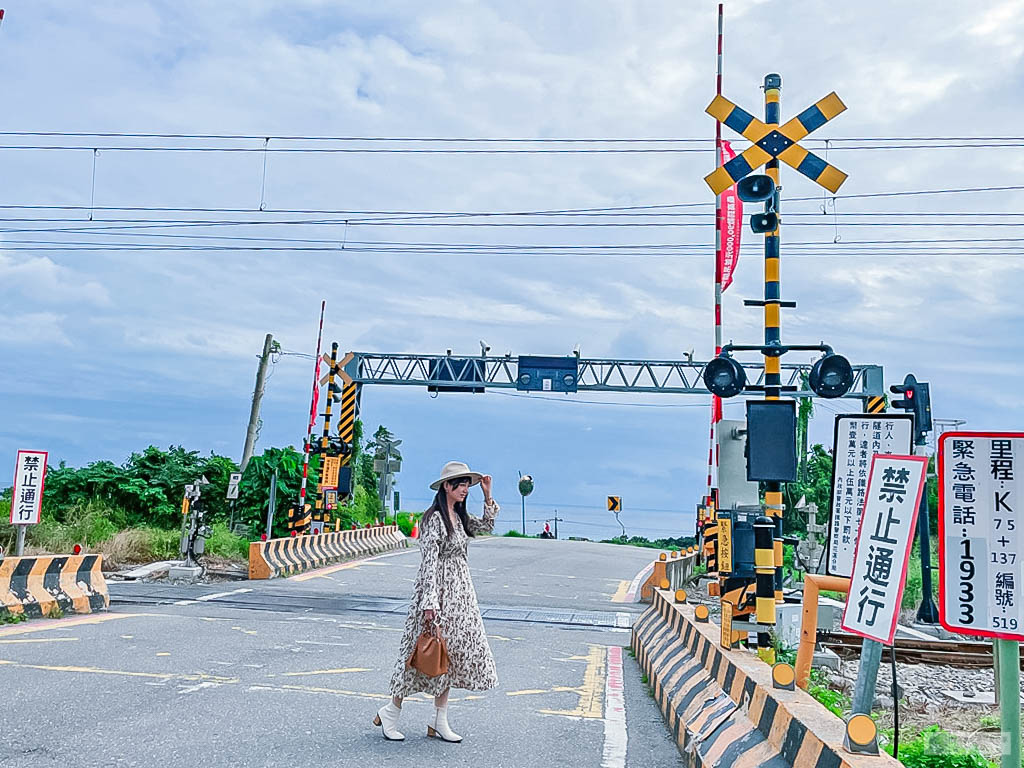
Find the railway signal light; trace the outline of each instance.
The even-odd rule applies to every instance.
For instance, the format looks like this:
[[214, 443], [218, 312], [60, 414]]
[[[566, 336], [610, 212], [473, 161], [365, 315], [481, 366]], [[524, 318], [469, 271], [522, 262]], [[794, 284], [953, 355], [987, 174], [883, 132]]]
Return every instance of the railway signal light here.
[[808, 377], [808, 382], [812, 390], [821, 397], [830, 399], [841, 397], [847, 393], [853, 387], [854, 377], [852, 367], [847, 359], [843, 356], [831, 353], [826, 353], [814, 363]]
[[743, 366], [727, 354], [722, 354], [709, 362], [704, 369], [703, 376], [704, 383], [713, 394], [723, 398], [733, 397], [743, 391], [746, 382], [746, 378]]
[[903, 399], [894, 399], [891, 404], [893, 408], [911, 412], [914, 416], [915, 432], [918, 438], [917, 442], [920, 444], [925, 434], [933, 429], [930, 404], [930, 388], [927, 382], [918, 382], [913, 374], [907, 374], [902, 385], [890, 385], [890, 392], [903, 395]]

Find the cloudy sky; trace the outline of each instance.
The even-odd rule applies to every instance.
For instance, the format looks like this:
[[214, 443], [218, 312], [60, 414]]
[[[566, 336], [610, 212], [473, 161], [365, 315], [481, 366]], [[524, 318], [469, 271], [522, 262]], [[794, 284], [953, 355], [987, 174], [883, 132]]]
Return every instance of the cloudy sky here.
[[[0, 36], [3, 106], [0, 131], [0, 457], [34, 447], [75, 465], [102, 458], [118, 461], [150, 443], [241, 455], [258, 352], [268, 331], [290, 352], [276, 361], [266, 391], [259, 447], [301, 443], [320, 304], [326, 298], [325, 339], [359, 351], [477, 354], [481, 338], [502, 354], [567, 354], [578, 344], [584, 357], [677, 358], [691, 348], [703, 360], [712, 353], [713, 200], [701, 178], [713, 167], [713, 121], [702, 111], [714, 94], [716, 4], [708, 2], [377, 2], [222, 0], [215, 2], [8, 1]], [[803, 143], [851, 175], [836, 199], [784, 166], [783, 295], [800, 303], [783, 316], [783, 339], [795, 343], [828, 342], [854, 362], [884, 365], [887, 384], [912, 371], [932, 385], [933, 414], [986, 430], [1024, 427], [1020, 382], [1024, 161], [1021, 105], [1024, 3], [859, 3], [727, 1], [724, 94], [760, 116], [764, 74], [781, 73], [784, 118], [835, 89], [849, 109]], [[622, 495], [629, 531], [656, 535], [692, 530], [692, 508], [705, 488], [708, 410], [703, 399], [679, 396], [542, 398], [500, 393], [430, 397], [422, 390], [378, 387], [363, 392], [363, 415], [370, 431], [384, 423], [405, 441], [401, 488], [408, 507], [420, 506], [441, 463], [456, 456], [492, 473], [510, 524], [518, 518], [517, 469], [537, 478], [528, 518], [558, 510], [570, 535], [610, 534], [604, 496]], [[725, 298], [725, 338], [757, 343], [762, 316], [741, 301], [762, 295], [759, 239], [747, 233], [735, 282]], [[856, 404], [832, 401], [819, 406], [811, 436], [828, 442], [834, 414]], [[619, 209], [566, 216], [437, 216], [437, 214]], [[242, 139], [106, 136], [102, 133], [246, 136]], [[412, 138], [504, 139], [516, 141], [413, 142]], [[562, 138], [666, 140], [551, 142]], [[727, 417], [743, 413], [738, 400], [725, 406]]]

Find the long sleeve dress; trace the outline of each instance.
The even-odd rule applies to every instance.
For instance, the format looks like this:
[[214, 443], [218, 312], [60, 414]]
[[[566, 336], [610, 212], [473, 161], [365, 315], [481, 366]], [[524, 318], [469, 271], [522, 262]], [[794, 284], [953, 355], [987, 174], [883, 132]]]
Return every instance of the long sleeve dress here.
[[[449, 537], [439, 513], [433, 513], [420, 529], [420, 545], [422, 558], [390, 687], [392, 696], [404, 697], [421, 691], [436, 697], [450, 687], [481, 691], [495, 687], [497, 683], [496, 667], [487, 640], [467, 561], [467, 547], [469, 539], [458, 518]], [[424, 627], [423, 612], [429, 609], [435, 610], [435, 623], [446, 644], [449, 657], [448, 672], [437, 677], [428, 677], [405, 665]], [[499, 507], [494, 500], [485, 504], [482, 519], [468, 515], [469, 527], [474, 535], [492, 532]]]

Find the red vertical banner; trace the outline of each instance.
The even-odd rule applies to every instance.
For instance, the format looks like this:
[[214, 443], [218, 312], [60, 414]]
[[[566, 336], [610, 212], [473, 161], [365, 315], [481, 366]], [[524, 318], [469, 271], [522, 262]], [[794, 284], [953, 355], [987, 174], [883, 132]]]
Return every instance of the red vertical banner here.
[[[743, 211], [743, 205], [737, 194], [735, 184], [721, 194], [721, 203], [717, 224], [720, 235], [720, 246], [719, 255], [722, 280], [722, 291], [726, 290], [732, 282], [740, 251]], [[723, 165], [736, 156], [728, 141], [723, 139], [719, 145], [720, 164]]]

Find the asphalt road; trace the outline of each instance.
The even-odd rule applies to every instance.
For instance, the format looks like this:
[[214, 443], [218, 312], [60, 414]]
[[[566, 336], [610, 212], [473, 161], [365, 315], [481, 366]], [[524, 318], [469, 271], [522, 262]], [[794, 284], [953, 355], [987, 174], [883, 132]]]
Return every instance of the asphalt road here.
[[296, 766], [423, 765], [425, 761], [447, 766], [666, 766], [682, 764], [633, 658], [623, 648], [629, 642], [628, 626], [643, 607], [626, 601], [632, 583], [657, 552], [599, 544], [494, 538], [473, 542], [469, 560], [499, 673], [500, 687], [481, 694], [453, 690], [449, 720], [466, 741], [455, 746], [425, 737], [432, 706], [425, 695], [408, 699], [403, 714], [404, 743], [386, 743], [370, 720], [384, 702], [420, 553], [414, 549], [330, 567], [288, 579], [179, 587], [148, 583], [111, 583], [112, 607], [110, 613], [0, 627], [0, 687], [7, 702], [0, 714], [0, 767], [9, 768], [60, 766]]

